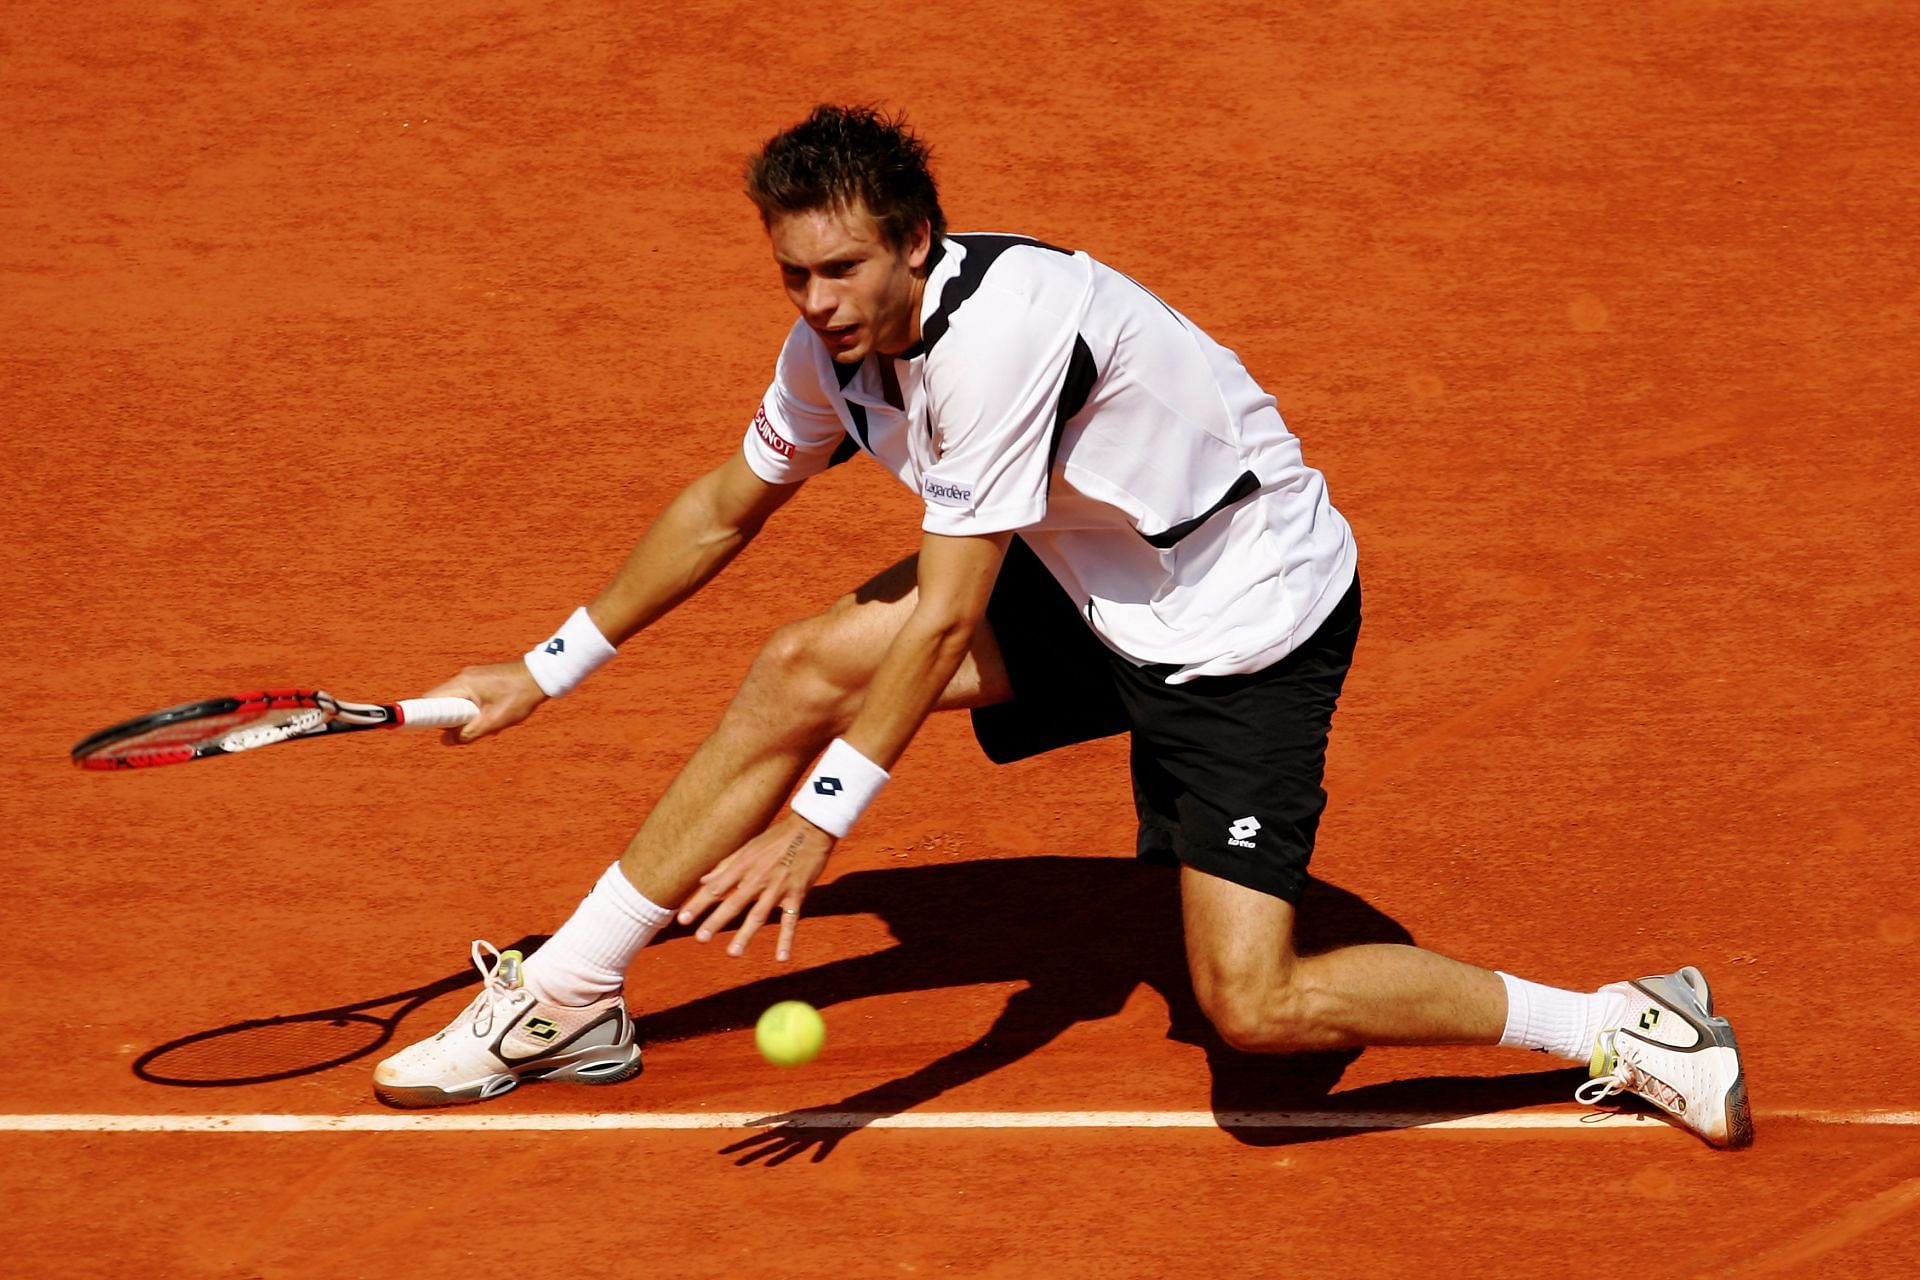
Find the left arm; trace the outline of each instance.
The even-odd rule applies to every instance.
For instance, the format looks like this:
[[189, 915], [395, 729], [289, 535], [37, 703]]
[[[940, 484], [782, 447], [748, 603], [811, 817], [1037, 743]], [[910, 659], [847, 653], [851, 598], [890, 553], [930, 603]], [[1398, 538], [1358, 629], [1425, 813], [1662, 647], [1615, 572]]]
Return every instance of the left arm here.
[[[892, 641], [869, 686], [863, 707], [845, 734], [845, 741], [880, 768], [891, 770], [960, 667], [982, 619], [1011, 534], [1006, 532], [980, 536], [923, 535], [915, 607]], [[800, 905], [834, 847], [837, 838], [790, 811], [707, 873], [678, 916], [687, 925], [711, 908], [695, 935], [705, 942], [747, 910], [727, 951], [737, 957], [775, 909], [782, 910], [776, 959], [789, 958]]]
[[918, 562], [917, 597], [914, 610], [894, 638], [869, 687], [864, 706], [844, 736], [847, 742], [880, 767], [891, 770], [954, 676], [968, 652], [990, 597], [1011, 533], [999, 533], [975, 538], [924, 534]]

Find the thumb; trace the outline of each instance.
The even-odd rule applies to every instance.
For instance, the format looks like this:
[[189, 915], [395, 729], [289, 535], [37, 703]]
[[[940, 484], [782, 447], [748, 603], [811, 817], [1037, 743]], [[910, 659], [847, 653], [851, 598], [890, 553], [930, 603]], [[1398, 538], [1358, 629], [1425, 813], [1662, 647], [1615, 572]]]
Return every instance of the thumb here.
[[450, 696], [464, 697], [472, 701], [479, 701], [470, 690], [465, 680], [460, 677], [455, 677], [431, 688], [419, 696], [426, 698]]

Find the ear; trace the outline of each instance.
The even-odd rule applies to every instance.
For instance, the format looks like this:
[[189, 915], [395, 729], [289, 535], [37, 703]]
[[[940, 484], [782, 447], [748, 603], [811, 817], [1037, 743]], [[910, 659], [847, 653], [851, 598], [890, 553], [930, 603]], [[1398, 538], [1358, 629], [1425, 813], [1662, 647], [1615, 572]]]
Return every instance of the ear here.
[[907, 244], [907, 261], [911, 270], [917, 273], [924, 269], [930, 255], [931, 245], [931, 229], [929, 220], [921, 218]]

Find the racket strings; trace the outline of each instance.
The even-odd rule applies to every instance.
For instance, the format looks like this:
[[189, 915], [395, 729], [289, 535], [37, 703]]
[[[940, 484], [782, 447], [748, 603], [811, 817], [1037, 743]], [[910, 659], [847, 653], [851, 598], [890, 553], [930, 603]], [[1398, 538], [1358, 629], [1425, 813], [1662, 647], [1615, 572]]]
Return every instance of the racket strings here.
[[74, 750], [75, 761], [84, 767], [107, 768], [154, 763], [168, 763], [210, 753], [248, 750], [323, 730], [334, 709], [333, 700], [325, 695], [293, 691], [276, 691], [235, 699], [183, 705], [103, 732]]
[[327, 722], [328, 712], [318, 708], [306, 708], [291, 712], [277, 711], [264, 716], [255, 724], [211, 736], [227, 751], [247, 750], [267, 745], [317, 730]]
[[111, 755], [146, 749], [165, 749], [217, 740], [229, 735], [273, 730], [308, 717], [314, 717], [313, 724], [324, 721], [324, 713], [308, 708], [247, 708], [231, 712], [163, 725], [106, 745], [103, 750]]

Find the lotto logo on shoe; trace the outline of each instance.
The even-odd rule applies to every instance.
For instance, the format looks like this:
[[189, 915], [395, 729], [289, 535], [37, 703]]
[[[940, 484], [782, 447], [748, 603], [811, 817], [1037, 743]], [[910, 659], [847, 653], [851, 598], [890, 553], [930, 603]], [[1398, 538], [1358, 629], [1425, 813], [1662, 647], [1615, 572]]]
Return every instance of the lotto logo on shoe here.
[[1229, 838], [1228, 844], [1235, 847], [1251, 849], [1256, 847], [1253, 838], [1262, 827], [1255, 817], [1249, 816], [1235, 821], [1228, 829]]
[[783, 437], [773, 428], [762, 404], [757, 410], [753, 423], [754, 429], [763, 442], [776, 453], [785, 458], [792, 459], [795, 448], [794, 444]]
[[558, 1036], [560, 1030], [557, 1024], [546, 1018], [537, 1016], [527, 1020], [522, 1029], [529, 1036], [544, 1042], [550, 1042]]

